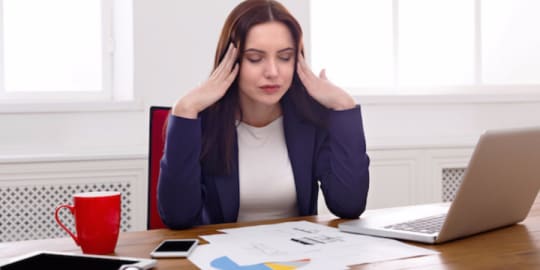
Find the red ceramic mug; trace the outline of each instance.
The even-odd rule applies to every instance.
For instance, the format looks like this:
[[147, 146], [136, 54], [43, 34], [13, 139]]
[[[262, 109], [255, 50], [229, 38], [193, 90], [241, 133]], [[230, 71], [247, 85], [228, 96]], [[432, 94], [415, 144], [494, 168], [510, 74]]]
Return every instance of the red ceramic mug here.
[[[55, 213], [56, 222], [67, 232], [82, 249], [83, 253], [98, 254], [109, 254], [114, 252], [118, 238], [120, 225], [121, 211], [121, 196], [120, 192], [87, 192], [85, 193], [78, 193], [73, 195], [74, 205], [61, 205], [56, 208]], [[74, 218], [76, 234], [69, 230], [61, 221], [58, 216], [59, 212], [63, 207], [69, 209]]]

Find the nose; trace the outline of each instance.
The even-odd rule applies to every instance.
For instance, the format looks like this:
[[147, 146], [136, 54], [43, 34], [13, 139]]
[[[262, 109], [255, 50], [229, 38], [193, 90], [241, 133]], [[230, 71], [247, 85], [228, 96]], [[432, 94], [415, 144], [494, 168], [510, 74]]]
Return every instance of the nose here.
[[277, 76], [279, 72], [279, 70], [277, 64], [275, 60], [272, 59], [268, 61], [265, 67], [265, 71], [264, 76], [267, 78], [272, 78]]

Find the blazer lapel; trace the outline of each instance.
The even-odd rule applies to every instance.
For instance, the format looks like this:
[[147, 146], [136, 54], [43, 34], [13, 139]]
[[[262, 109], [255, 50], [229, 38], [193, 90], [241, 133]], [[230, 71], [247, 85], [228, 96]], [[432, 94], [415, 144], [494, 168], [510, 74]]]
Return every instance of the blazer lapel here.
[[312, 165], [314, 153], [315, 135], [315, 127], [300, 119], [294, 110], [290, 107], [285, 105], [284, 112], [284, 131], [289, 157], [293, 171], [295, 182], [297, 197], [298, 209], [300, 215], [307, 215], [313, 213], [313, 189], [314, 183], [312, 179]]
[[238, 147], [237, 140], [235, 135], [233, 154], [234, 161], [232, 170], [230, 175], [226, 176], [221, 176], [215, 177], [215, 182], [224, 219], [223, 222], [236, 222], [237, 220], [239, 208], [239, 184], [238, 161]]

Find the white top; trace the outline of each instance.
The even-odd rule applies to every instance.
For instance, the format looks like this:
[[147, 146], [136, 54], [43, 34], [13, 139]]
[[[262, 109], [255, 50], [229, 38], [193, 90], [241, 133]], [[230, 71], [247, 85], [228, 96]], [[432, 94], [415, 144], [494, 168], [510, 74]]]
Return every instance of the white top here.
[[242, 122], [237, 125], [239, 170], [240, 203], [238, 221], [246, 221], [270, 219], [298, 216], [296, 193], [294, 178], [285, 140], [282, 116], [267, 125], [261, 128], [250, 126]]

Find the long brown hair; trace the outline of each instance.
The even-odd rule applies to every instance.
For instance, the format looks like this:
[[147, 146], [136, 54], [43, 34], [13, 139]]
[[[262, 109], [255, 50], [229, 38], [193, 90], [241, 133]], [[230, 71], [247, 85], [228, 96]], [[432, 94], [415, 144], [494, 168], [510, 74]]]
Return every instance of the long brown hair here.
[[[205, 173], [215, 175], [225, 175], [230, 173], [232, 169], [235, 142], [236, 120], [237, 113], [240, 112], [238, 92], [238, 79], [237, 77], [222, 98], [202, 112], [202, 124], [203, 132], [201, 160], [202, 166]], [[303, 54], [302, 31], [300, 24], [281, 3], [273, 0], [247, 0], [242, 2], [231, 11], [223, 26], [217, 47], [214, 62], [214, 70], [224, 58], [228, 45], [232, 43], [238, 48], [240, 60], [245, 47], [245, 43], [248, 32], [253, 26], [264, 23], [274, 21], [280, 22], [286, 25], [291, 33], [296, 49]], [[292, 83], [285, 97], [290, 98], [299, 112], [306, 120], [318, 124], [324, 121], [324, 116], [320, 115], [321, 106], [309, 97], [295, 70]]]

